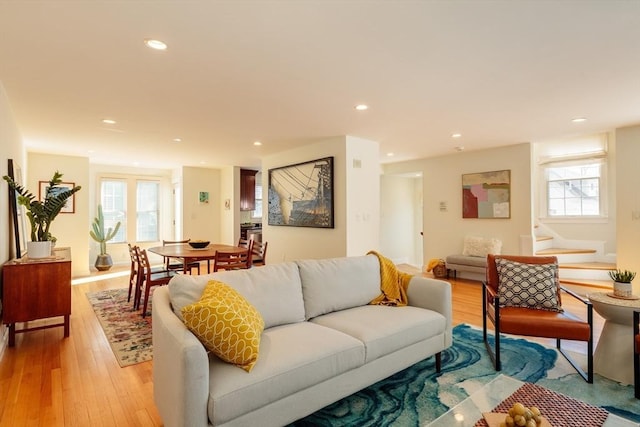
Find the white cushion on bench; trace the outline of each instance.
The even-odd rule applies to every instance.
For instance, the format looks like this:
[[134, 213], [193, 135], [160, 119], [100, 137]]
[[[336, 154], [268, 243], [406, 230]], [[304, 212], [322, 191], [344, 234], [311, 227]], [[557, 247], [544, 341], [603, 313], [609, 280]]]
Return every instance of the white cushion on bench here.
[[471, 236], [466, 236], [464, 240], [464, 246], [462, 255], [486, 258], [487, 254], [501, 254], [502, 241], [494, 238], [486, 238]]

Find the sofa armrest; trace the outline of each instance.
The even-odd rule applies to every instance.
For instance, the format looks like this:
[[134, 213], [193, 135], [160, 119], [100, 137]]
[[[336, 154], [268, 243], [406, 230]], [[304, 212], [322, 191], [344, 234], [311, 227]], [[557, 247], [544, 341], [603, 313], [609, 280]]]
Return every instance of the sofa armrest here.
[[408, 287], [408, 297], [409, 305], [432, 310], [442, 314], [446, 320], [446, 346], [452, 345], [452, 293], [450, 283], [442, 280], [432, 279], [419, 276], [414, 276], [411, 280]]
[[154, 399], [165, 427], [184, 426], [208, 426], [207, 408], [209, 391], [209, 359], [205, 348], [172, 311], [167, 286], [156, 288], [153, 294], [152, 316], [153, 346], [153, 369]]

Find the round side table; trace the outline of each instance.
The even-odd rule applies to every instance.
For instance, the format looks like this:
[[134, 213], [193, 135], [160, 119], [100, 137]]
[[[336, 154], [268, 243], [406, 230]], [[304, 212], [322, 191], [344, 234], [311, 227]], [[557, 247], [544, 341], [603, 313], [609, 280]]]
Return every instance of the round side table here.
[[591, 302], [595, 311], [606, 320], [594, 354], [594, 372], [623, 384], [634, 384], [633, 361], [634, 352], [633, 343], [633, 310], [640, 310], [640, 299], [623, 299], [610, 296], [611, 292], [588, 293], [587, 297]]

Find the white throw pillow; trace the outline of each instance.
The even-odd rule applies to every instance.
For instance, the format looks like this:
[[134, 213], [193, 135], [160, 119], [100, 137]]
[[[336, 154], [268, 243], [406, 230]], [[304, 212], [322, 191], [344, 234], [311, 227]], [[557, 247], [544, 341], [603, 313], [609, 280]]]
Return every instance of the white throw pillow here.
[[464, 242], [463, 255], [466, 256], [485, 257], [489, 254], [500, 255], [502, 244], [501, 240], [493, 238], [485, 238], [473, 236], [465, 236]]

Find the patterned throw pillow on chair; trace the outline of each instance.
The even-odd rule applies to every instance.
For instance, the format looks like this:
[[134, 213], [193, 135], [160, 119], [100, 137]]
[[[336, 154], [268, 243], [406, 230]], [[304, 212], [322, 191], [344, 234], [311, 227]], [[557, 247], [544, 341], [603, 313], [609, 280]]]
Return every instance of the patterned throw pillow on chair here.
[[558, 280], [558, 265], [554, 263], [546, 264], [529, 264], [517, 262], [501, 258], [496, 258], [496, 267], [498, 274], [498, 290], [501, 301], [501, 306], [533, 308], [559, 312], [563, 311], [560, 304]]

